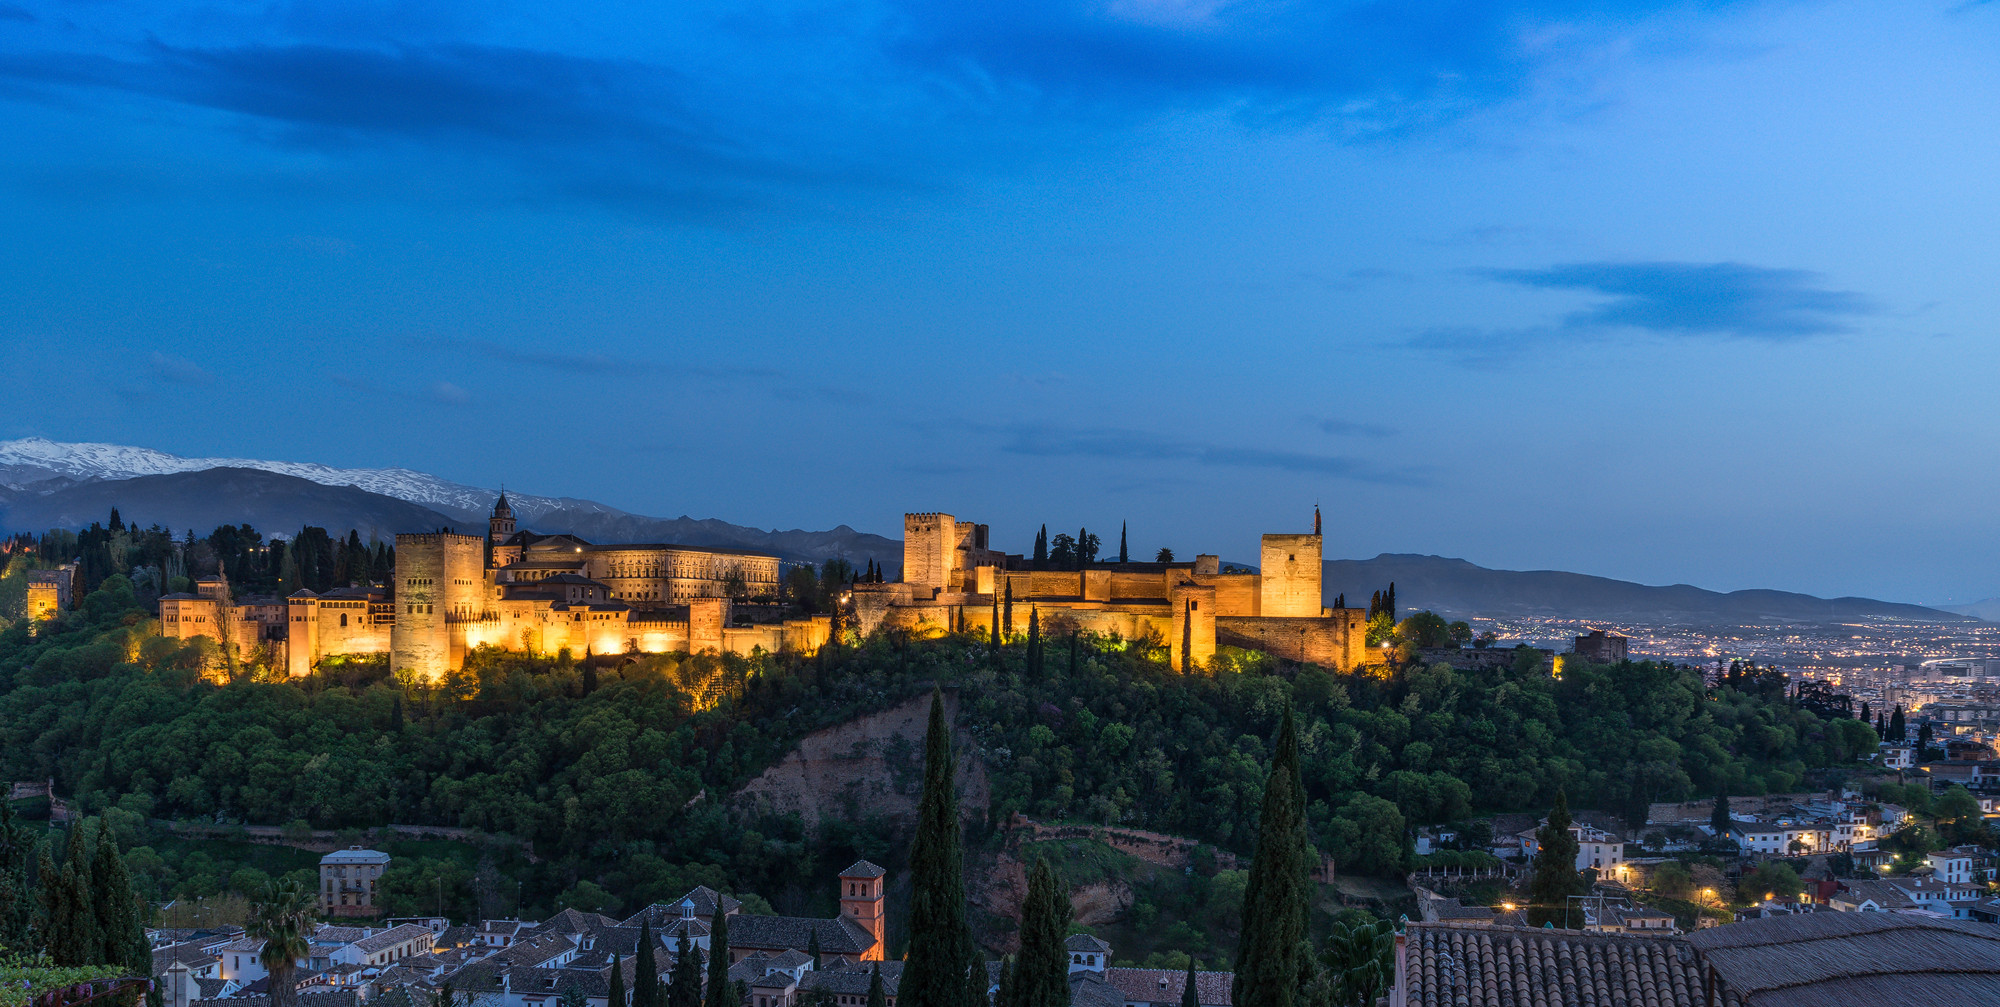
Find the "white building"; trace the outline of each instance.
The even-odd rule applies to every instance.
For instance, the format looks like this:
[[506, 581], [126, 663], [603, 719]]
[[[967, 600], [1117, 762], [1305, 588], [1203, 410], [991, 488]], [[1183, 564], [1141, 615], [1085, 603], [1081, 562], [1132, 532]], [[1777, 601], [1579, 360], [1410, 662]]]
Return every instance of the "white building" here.
[[1933, 870], [1933, 876], [1937, 881], [1953, 885], [1971, 885], [1974, 881], [1974, 865], [1977, 858], [1975, 847], [1962, 846], [1927, 854], [1926, 860]]

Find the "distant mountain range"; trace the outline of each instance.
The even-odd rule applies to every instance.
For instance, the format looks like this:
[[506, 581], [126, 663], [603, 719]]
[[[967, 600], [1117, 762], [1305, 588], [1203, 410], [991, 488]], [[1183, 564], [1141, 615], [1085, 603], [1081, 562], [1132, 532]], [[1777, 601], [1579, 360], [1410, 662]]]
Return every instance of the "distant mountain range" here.
[[1691, 624], [1705, 625], [1780, 622], [1829, 622], [1874, 618], [1934, 622], [1969, 622], [1968, 615], [1920, 606], [1853, 597], [1830, 599], [1774, 590], [1710, 591], [1687, 585], [1651, 586], [1600, 577], [1556, 571], [1509, 571], [1484, 568], [1461, 559], [1411, 554], [1383, 554], [1369, 560], [1337, 560], [1325, 562], [1324, 589], [1328, 600], [1344, 593], [1349, 606], [1364, 608], [1372, 592], [1395, 583], [1400, 613], [1426, 609], [1457, 618], [1561, 618], [1650, 625]]
[[[105, 520], [114, 505], [124, 518], [205, 534], [218, 525], [248, 523], [267, 534], [289, 535], [307, 524], [341, 534], [352, 528], [367, 538], [446, 527], [481, 535], [498, 490], [457, 484], [429, 474], [401, 468], [343, 469], [316, 464], [233, 458], [186, 458], [140, 447], [29, 439], [0, 442], [0, 531], [39, 533], [50, 528], [77, 528]], [[871, 559], [900, 568], [902, 542], [840, 526], [824, 531], [756, 529], [713, 519], [647, 517], [588, 500], [507, 492], [520, 527], [546, 533], [569, 533], [599, 543], [659, 542], [747, 549], [814, 564], [841, 557], [859, 566]]]

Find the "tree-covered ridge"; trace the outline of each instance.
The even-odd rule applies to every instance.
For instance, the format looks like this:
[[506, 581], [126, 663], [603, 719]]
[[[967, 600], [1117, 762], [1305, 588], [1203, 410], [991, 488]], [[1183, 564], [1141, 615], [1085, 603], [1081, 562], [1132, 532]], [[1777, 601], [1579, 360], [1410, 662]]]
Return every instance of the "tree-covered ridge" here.
[[[750, 820], [724, 797], [789, 750], [804, 733], [901, 702], [939, 683], [959, 689], [960, 724], [976, 738], [993, 787], [988, 823], [1014, 814], [1115, 823], [1196, 837], [1243, 854], [1252, 847], [1271, 743], [1285, 707], [1295, 707], [1311, 839], [1347, 871], [1394, 874], [1407, 862], [1406, 827], [1491, 811], [1545, 811], [1561, 787], [1575, 806], [1639, 813], [1647, 802], [1792, 789], [1810, 767], [1846, 765], [1875, 742], [1867, 724], [1799, 709], [1779, 690], [1709, 687], [1695, 670], [1645, 662], [1606, 667], [1568, 661], [1557, 679], [1528, 651], [1511, 667], [1470, 673], [1435, 664], [1361, 676], [1276, 665], [1259, 654], [1226, 653], [1209, 672], [1184, 675], [1124, 641], [1060, 636], [998, 652], [967, 636], [914, 642], [889, 635], [831, 649], [816, 659], [653, 656], [622, 664], [481, 653], [435, 689], [396, 681], [379, 662], [332, 665], [301, 681], [203, 681], [204, 644], [160, 639], [123, 578], [115, 577], [39, 637], [20, 625], [0, 634], [0, 770], [13, 779], [52, 777], [89, 812], [121, 802], [162, 818], [226, 816], [253, 823], [365, 828], [392, 821], [459, 826], [531, 839], [545, 856], [526, 896], [531, 908], [585, 883], [630, 901], [668, 896], [691, 879], [778, 897], [844, 857], [893, 855], [878, 823], [834, 823], [810, 838], [795, 820]], [[696, 711], [689, 698], [704, 683], [720, 683], [721, 704]]]

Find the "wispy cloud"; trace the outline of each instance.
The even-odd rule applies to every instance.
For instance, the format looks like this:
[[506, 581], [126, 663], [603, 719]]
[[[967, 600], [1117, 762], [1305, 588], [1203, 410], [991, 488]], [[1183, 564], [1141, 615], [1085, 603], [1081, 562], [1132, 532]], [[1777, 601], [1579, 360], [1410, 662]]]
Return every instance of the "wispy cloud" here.
[[1363, 458], [1213, 444], [1184, 440], [1138, 431], [1103, 428], [1067, 428], [1038, 425], [1018, 425], [1002, 428], [1001, 451], [1036, 457], [1082, 457], [1141, 462], [1170, 462], [1209, 466], [1276, 470], [1320, 475], [1363, 482], [1399, 485], [1424, 485], [1426, 474], [1416, 469], [1385, 466]]
[[1410, 341], [1416, 347], [1450, 351], [1477, 363], [1503, 360], [1526, 346], [1554, 341], [1599, 341], [1633, 334], [1669, 338], [1713, 338], [1787, 342], [1849, 332], [1856, 319], [1878, 312], [1878, 305], [1859, 292], [1829, 288], [1820, 274], [1805, 270], [1759, 267], [1740, 263], [1596, 262], [1558, 265], [1539, 269], [1485, 269], [1472, 272], [1481, 278], [1533, 289], [1575, 292], [1601, 298], [1545, 324], [1511, 328], [1442, 327], [1425, 330]]
[[1311, 423], [1323, 433], [1339, 436], [1358, 436], [1378, 439], [1394, 436], [1396, 432], [1393, 428], [1381, 425], [1336, 418], [1313, 418]]
[[[534, 195], [663, 208], [676, 214], [717, 213], [811, 189], [914, 189], [1004, 160], [1062, 155], [1080, 137], [1185, 112], [1225, 111], [1256, 127], [1323, 129], [1340, 136], [1397, 135], [1534, 92], [1547, 69], [1621, 43], [1679, 3], [1639, 0], [1581, 11], [1564, 0], [1430, 4], [1298, 4], [1256, 0], [1034, 0], [994, 6], [947, 0], [864, 0], [836, 7], [800, 0], [752, 6], [704, 3], [599, 11], [585, 31], [548, 30], [539, 10], [519, 14], [505, 1], [420, 16], [375, 4], [367, 16], [311, 15], [283, 5], [206, 13], [197, 45], [182, 38], [187, 20], [177, 8], [137, 6], [115, 18], [66, 18], [64, 31], [41, 30], [35, 9], [0, 0], [0, 15], [29, 20], [32, 37], [0, 42], [0, 88], [68, 104], [81, 92], [131, 95], [236, 115], [258, 126], [241, 134], [270, 144], [413, 165], [447, 150], [500, 160], [542, 186]], [[620, 44], [621, 30], [644, 45]], [[509, 26], [538, 24], [531, 36]]]
[[213, 380], [212, 375], [205, 369], [192, 361], [155, 351], [151, 354], [148, 361], [149, 371], [156, 380], [172, 384], [187, 386], [196, 386], [208, 384]]
[[450, 337], [409, 337], [405, 341], [409, 346], [431, 350], [441, 350], [478, 356], [492, 362], [551, 371], [590, 375], [645, 375], [669, 373], [724, 380], [760, 380], [781, 378], [784, 373], [770, 368], [748, 367], [714, 367], [678, 361], [671, 363], [655, 359], [624, 355], [615, 356], [596, 352], [578, 353], [519, 347], [491, 341]]

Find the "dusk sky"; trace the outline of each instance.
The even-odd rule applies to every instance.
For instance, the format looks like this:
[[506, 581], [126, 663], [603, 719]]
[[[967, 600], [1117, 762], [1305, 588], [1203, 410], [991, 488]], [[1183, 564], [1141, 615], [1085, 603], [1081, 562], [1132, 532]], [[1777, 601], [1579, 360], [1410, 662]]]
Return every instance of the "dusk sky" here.
[[0, 436], [122, 442], [174, 452], [415, 468], [469, 483], [591, 498], [640, 513], [899, 535], [903, 510], [944, 510], [992, 524], [997, 547], [1026, 551], [1037, 527], [1131, 530], [1133, 547], [1254, 561], [1258, 532], [1307, 530], [1315, 501], [1326, 510], [1329, 557], [1436, 552], [1489, 566], [1936, 603], [2000, 595], [2000, 342], [2000, 3], [1303, 3], [1199, 0], [582, 3], [0, 3], [0, 335], [13, 368]]

